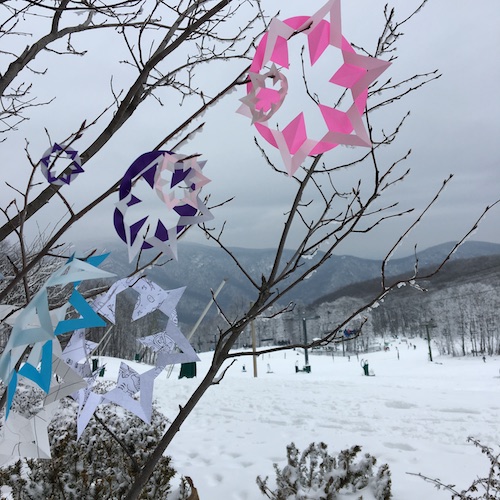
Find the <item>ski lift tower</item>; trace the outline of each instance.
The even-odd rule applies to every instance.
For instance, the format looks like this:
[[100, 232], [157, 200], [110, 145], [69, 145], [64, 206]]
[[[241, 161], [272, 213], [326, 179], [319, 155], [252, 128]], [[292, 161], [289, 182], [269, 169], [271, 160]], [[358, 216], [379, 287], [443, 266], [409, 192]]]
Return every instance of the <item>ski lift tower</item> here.
[[[316, 316], [310, 317], [303, 317], [302, 319], [303, 327], [304, 345], [307, 346], [308, 344], [307, 328], [306, 324], [307, 320], [319, 319], [321, 317], [317, 315]], [[304, 349], [305, 358], [305, 362], [304, 371], [308, 372], [309, 373], [310, 372], [310, 368], [308, 354], [308, 350], [306, 346]]]
[[423, 325], [426, 329], [426, 333], [428, 346], [429, 362], [433, 362], [432, 352], [431, 347], [431, 341], [430, 332], [429, 330], [437, 327], [437, 326], [432, 318], [428, 321], [428, 322]]

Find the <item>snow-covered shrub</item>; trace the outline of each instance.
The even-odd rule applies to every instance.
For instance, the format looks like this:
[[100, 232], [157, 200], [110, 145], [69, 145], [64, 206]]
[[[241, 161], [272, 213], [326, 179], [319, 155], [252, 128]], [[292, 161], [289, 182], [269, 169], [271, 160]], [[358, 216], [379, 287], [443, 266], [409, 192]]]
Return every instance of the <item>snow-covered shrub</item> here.
[[[82, 436], [77, 440], [76, 416], [78, 409], [77, 403], [67, 397], [61, 401], [59, 409], [48, 428], [52, 459], [23, 459], [8, 467], [0, 469], [0, 486], [9, 486], [13, 499], [32, 500], [48, 499], [55, 500], [117, 500], [123, 497], [130, 487], [134, 478], [162, 436], [168, 422], [165, 416], [153, 408], [150, 426], [115, 404], [105, 404], [96, 411], [97, 418], [92, 418]], [[176, 472], [170, 465], [170, 457], [163, 456], [139, 498], [144, 499], [165, 499], [170, 489], [170, 481]], [[16, 393], [16, 412], [23, 403], [37, 398], [20, 391], [20, 398]]]
[[287, 446], [287, 465], [281, 470], [277, 464], [273, 464], [276, 474], [276, 490], [272, 490], [267, 486], [268, 476], [264, 479], [257, 477], [257, 483], [261, 492], [271, 499], [276, 500], [307, 500], [311, 499], [326, 500], [334, 500], [339, 492], [346, 491], [356, 492], [368, 487], [372, 490], [376, 500], [389, 500], [391, 496], [391, 476], [389, 468], [386, 464], [382, 465], [374, 476], [375, 457], [366, 453], [356, 461], [358, 453], [362, 450], [360, 446], [353, 446], [349, 449], [341, 451], [336, 458], [329, 454], [325, 443], [311, 443], [301, 454], [293, 442]]

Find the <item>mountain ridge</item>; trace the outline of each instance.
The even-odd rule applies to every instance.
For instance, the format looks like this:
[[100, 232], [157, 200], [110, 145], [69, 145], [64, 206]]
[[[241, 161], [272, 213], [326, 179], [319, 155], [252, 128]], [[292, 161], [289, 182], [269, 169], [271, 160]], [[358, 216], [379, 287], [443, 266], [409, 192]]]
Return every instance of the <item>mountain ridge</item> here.
[[[255, 297], [255, 288], [238, 268], [231, 257], [217, 247], [196, 243], [182, 242], [179, 246], [178, 260], [146, 271], [147, 275], [161, 286], [170, 289], [186, 286], [186, 290], [178, 306], [179, 317], [184, 324], [193, 324], [212, 297], [212, 290], [216, 290], [225, 279], [225, 284], [218, 298], [218, 304], [225, 309], [246, 307]], [[323, 265], [320, 271], [312, 274], [310, 278], [300, 283], [285, 296], [282, 303], [292, 301], [304, 304], [312, 304], [322, 297], [356, 283], [361, 283], [380, 276], [381, 260], [367, 259], [346, 255], [332, 255]], [[252, 249], [235, 247], [230, 250], [256, 283], [260, 283], [262, 274], [270, 270], [275, 249]], [[455, 253], [449, 261], [494, 255], [500, 255], [500, 244], [484, 242], [467, 241]], [[102, 266], [122, 277], [133, 271], [133, 267], [128, 263], [126, 246], [109, 243], [110, 255]], [[442, 261], [453, 247], [454, 243], [448, 242], [418, 252], [419, 268], [423, 268], [434, 265]], [[390, 259], [387, 268], [387, 275], [395, 276], [412, 271], [415, 263], [415, 256]], [[319, 252], [316, 256], [304, 261], [304, 266], [312, 266], [323, 253]], [[285, 250], [284, 258], [291, 257], [293, 250]], [[212, 315], [216, 313], [213, 307]]]

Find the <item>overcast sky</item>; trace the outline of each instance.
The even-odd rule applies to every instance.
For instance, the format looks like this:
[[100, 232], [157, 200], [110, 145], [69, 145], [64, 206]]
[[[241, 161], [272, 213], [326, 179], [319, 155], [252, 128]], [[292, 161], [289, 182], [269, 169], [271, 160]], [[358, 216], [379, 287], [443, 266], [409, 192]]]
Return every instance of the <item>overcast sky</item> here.
[[[411, 147], [412, 154], [406, 164], [412, 173], [389, 199], [401, 201], [401, 208], [425, 206], [447, 176], [453, 172], [454, 178], [436, 206], [410, 238], [402, 251], [407, 252], [416, 243], [422, 248], [460, 238], [487, 205], [500, 198], [500, 155], [498, 146], [500, 134], [500, 99], [498, 95], [500, 76], [500, 2], [496, 0], [477, 0], [473, 3], [454, 0], [429, 0], [428, 5], [402, 29], [405, 33], [397, 52], [398, 58], [385, 75], [397, 78], [438, 69], [444, 76], [393, 107], [374, 114], [372, 120], [375, 129], [390, 129], [408, 109], [411, 115], [396, 144], [382, 153], [381, 160], [391, 162]], [[234, 195], [234, 201], [227, 207], [215, 211], [215, 226], [227, 221], [224, 240], [228, 245], [259, 248], [274, 246], [296, 185], [294, 181], [272, 172], [253, 143], [256, 132], [247, 118], [235, 113], [245, 92], [241, 89], [230, 95], [204, 116], [205, 130], [179, 151], [185, 154], [200, 153], [207, 162], [204, 172], [212, 181], [205, 189], [216, 203]], [[111, 47], [102, 53], [99, 40], [91, 39], [84, 45], [90, 53], [74, 62], [69, 56], [46, 59], [49, 70], [44, 80], [36, 80], [41, 98], [57, 98], [53, 105], [34, 109], [30, 120], [22, 124], [0, 147], [3, 160], [2, 177], [22, 190], [29, 172], [24, 153], [25, 139], [33, 157], [41, 156], [49, 144], [44, 128], [48, 127], [53, 141], [60, 140], [109, 100], [109, 73], [118, 70], [125, 79], [129, 70], [121, 66], [116, 70], [107, 61]], [[113, 183], [141, 153], [150, 150], [187, 115], [190, 104], [181, 108], [174, 99], [159, 106], [154, 100], [145, 105], [116, 136], [101, 154], [87, 164], [85, 170], [64, 192], [77, 209]], [[351, 42], [371, 49], [375, 44], [383, 22], [382, 10], [385, 0], [343, 0], [343, 34]], [[337, 253], [379, 258], [412, 219], [408, 218], [390, 224], [369, 235], [351, 239]], [[77, 224], [65, 238], [66, 243], [89, 237], [94, 240], [115, 238], [112, 217], [116, 199], [110, 199]], [[267, 13], [279, 7], [282, 19], [296, 15], [312, 15], [324, 1], [262, 1]], [[248, 63], [205, 66], [206, 83], [209, 89], [218, 88]], [[472, 239], [500, 243], [499, 206], [483, 222]], [[347, 160], [356, 151], [337, 147], [325, 156], [325, 161], [333, 164]], [[46, 211], [37, 221], [41, 228], [61, 217], [63, 207]], [[396, 3], [400, 17], [404, 17], [417, 2], [407, 0]], [[2, 183], [0, 190], [3, 207], [14, 195]], [[189, 236], [190, 241], [205, 241], [195, 229]], [[266, 151], [279, 162], [279, 157], [271, 146], [265, 145]], [[34, 69], [44, 69], [41, 60]], [[36, 181], [45, 182], [40, 173]]]

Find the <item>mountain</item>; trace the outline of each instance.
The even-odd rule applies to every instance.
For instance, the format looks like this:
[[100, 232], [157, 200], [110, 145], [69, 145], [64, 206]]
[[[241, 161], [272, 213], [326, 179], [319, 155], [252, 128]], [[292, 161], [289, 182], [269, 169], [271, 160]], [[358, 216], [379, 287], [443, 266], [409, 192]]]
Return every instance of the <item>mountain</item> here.
[[[463, 286], [473, 287], [478, 286], [489, 286], [498, 288], [500, 284], [500, 254], [494, 254], [465, 258], [454, 258], [443, 267], [438, 273], [427, 280], [419, 281], [419, 285], [423, 288], [427, 295], [432, 296], [440, 291]], [[333, 302], [344, 297], [367, 300], [380, 290], [380, 279], [376, 278], [351, 284], [318, 298], [310, 306], [319, 307], [323, 304]], [[413, 300], [415, 293], [415, 288], [407, 287], [398, 291], [398, 299], [401, 303], [407, 300]], [[392, 276], [390, 281], [396, 281], [407, 277], [407, 275], [401, 274]], [[427, 271], [431, 271], [431, 267], [421, 267], [420, 275], [425, 275]]]
[[[429, 353], [436, 348], [440, 354], [463, 355], [469, 353], [483, 355], [491, 355], [500, 354], [500, 319], [498, 312], [500, 305], [500, 255], [491, 255], [451, 260], [439, 273], [428, 280], [418, 281], [423, 290], [410, 286], [403, 287], [385, 297], [381, 306], [364, 309], [362, 316], [367, 320], [363, 328], [363, 336], [350, 347], [355, 350], [367, 348], [371, 337], [404, 337], [411, 338], [419, 336], [429, 339]], [[330, 318], [348, 318], [355, 311], [370, 301], [380, 289], [380, 279], [375, 279], [348, 286], [324, 296], [308, 307], [308, 314], [318, 319], [315, 323], [325, 331], [331, 326]], [[298, 332], [293, 332], [296, 338]]]
[[[161, 266], [156, 266], [147, 271], [148, 276], [164, 288], [187, 287], [178, 307], [179, 318], [185, 325], [192, 325], [212, 298], [211, 290], [215, 291], [223, 281], [227, 280], [217, 300], [221, 307], [228, 311], [245, 307], [255, 298], [255, 290], [252, 284], [239, 269], [231, 257], [220, 249], [212, 246], [180, 242], [177, 261], [171, 261]], [[312, 304], [322, 297], [352, 284], [366, 281], [380, 276], [381, 261], [334, 254], [323, 266], [308, 279], [298, 285], [283, 299], [283, 303], [294, 301], [304, 304]], [[270, 249], [256, 249], [232, 248], [231, 252], [256, 283], [260, 283], [262, 274], [268, 272], [271, 268], [274, 251]], [[462, 245], [445, 268], [459, 259], [500, 255], [500, 244], [469, 241]], [[114, 272], [120, 277], [127, 275], [133, 270], [128, 261], [125, 246], [108, 245], [111, 254], [102, 266]], [[451, 242], [426, 249], [418, 254], [419, 268], [435, 265], [444, 259], [453, 246]], [[412, 270], [415, 262], [414, 255], [403, 258], [389, 260], [387, 271], [388, 275], [395, 276]], [[314, 258], [304, 261], [304, 266], [312, 266], [322, 254], [318, 252]], [[285, 259], [292, 256], [292, 250], [286, 250]], [[212, 310], [210, 314], [214, 315], [216, 311]]]

